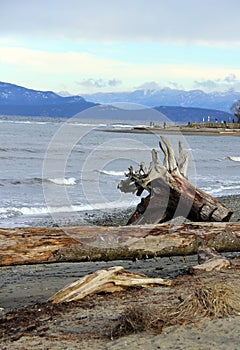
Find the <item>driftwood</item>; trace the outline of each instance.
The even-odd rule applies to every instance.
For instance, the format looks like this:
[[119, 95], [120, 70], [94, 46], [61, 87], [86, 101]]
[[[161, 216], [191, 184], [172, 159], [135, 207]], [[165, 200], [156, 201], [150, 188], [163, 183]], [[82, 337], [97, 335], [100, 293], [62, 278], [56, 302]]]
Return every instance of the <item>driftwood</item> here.
[[148, 169], [142, 161], [138, 171], [135, 171], [131, 165], [129, 171], [126, 175], [127, 179], [120, 182], [118, 188], [125, 193], [130, 192], [135, 193], [139, 197], [145, 190], [149, 192], [148, 196], [142, 199], [138, 205], [134, 213], [129, 219], [128, 224], [151, 224], [162, 223], [172, 219], [178, 216], [182, 216], [192, 221], [200, 222], [201, 221], [229, 221], [233, 212], [216, 199], [202, 190], [192, 185], [187, 178], [188, 154], [184, 151], [182, 143], [179, 141], [179, 153], [178, 160], [175, 156], [173, 148], [167, 138], [161, 136], [160, 148], [164, 155], [163, 165], [159, 162], [157, 150], [152, 149], [152, 160]]
[[94, 273], [87, 275], [65, 287], [59, 291], [53, 296], [49, 300], [54, 303], [67, 302], [83, 299], [87, 295], [99, 293], [103, 292], [107, 292], [112, 293], [117, 291], [121, 291], [129, 287], [145, 287], [155, 285], [160, 285], [171, 286], [171, 280], [165, 280], [161, 278], [149, 278], [144, 275], [123, 270], [125, 269], [121, 266], [115, 266], [110, 268], [106, 269], [99, 270]]
[[230, 260], [218, 253], [214, 248], [210, 247], [200, 247], [198, 250], [198, 263], [200, 264], [195, 266], [191, 269], [196, 272], [199, 271], [211, 271], [215, 270], [220, 271], [218, 270], [229, 268], [231, 264]]
[[169, 224], [134, 226], [112, 227], [83, 226], [79, 227], [51, 228], [26, 228], [0, 229], [0, 266], [19, 264], [24, 264], [69, 261], [109, 261], [125, 259], [133, 260], [145, 258], [169, 256], [185, 256], [197, 253], [199, 247], [214, 247], [218, 252], [227, 251], [240, 251], [240, 223], [225, 223], [191, 223], [179, 224], [174, 226]]

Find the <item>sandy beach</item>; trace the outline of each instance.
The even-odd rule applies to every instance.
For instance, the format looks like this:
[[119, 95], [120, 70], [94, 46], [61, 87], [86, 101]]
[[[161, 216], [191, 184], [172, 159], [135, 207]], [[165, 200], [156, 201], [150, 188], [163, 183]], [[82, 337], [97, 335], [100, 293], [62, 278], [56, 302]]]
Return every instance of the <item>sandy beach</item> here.
[[[218, 319], [205, 318], [200, 321], [193, 318], [191, 324], [182, 324], [170, 325], [165, 322], [158, 325], [157, 329], [141, 329], [137, 332], [132, 334], [116, 333], [116, 329], [123, 314], [131, 307], [135, 306], [141, 310], [156, 308], [155, 312], [161, 320], [161, 314], [166, 308], [179, 304], [179, 300], [183, 300], [193, 292], [197, 286], [206, 285], [212, 285], [217, 283], [230, 285], [240, 292], [240, 260], [238, 254], [227, 253], [226, 255], [231, 261], [231, 268], [215, 272], [206, 272], [198, 274], [191, 274], [189, 268], [197, 264], [197, 256], [189, 256], [187, 260], [180, 257], [151, 259], [136, 261], [93, 262], [81, 263], [58, 263], [1, 267], [0, 294], [1, 319], [0, 324], [0, 339], [1, 349], [120, 349], [200, 349], [238, 349], [240, 330], [240, 315], [236, 315]], [[91, 295], [78, 302], [72, 302], [67, 304], [53, 305], [47, 301], [52, 295], [65, 286], [81, 277], [100, 269], [120, 265], [127, 270], [145, 274], [149, 277], [159, 277], [173, 280], [171, 287], [134, 288], [112, 294]], [[221, 198], [223, 202], [235, 210], [234, 222], [239, 220], [239, 196]], [[97, 218], [99, 224], [102, 218]]]
[[205, 318], [200, 322], [193, 319], [191, 324], [182, 325], [164, 326], [155, 332], [149, 330], [121, 336], [114, 336], [114, 328], [118, 323], [121, 316], [128, 308], [133, 306], [143, 309], [157, 308], [160, 319], [163, 309], [179, 302], [179, 297], [184, 298], [198, 285], [219, 283], [230, 284], [239, 290], [240, 286], [240, 259], [237, 257], [233, 259], [231, 269], [215, 272], [203, 273], [199, 275], [189, 275], [186, 270], [197, 263], [196, 256], [191, 256], [186, 263], [182, 258], [163, 258], [158, 261], [149, 260], [136, 262], [129, 262], [117, 261], [116, 264], [124, 266], [131, 271], [144, 272], [149, 276], [156, 277], [172, 278], [174, 282], [172, 287], [136, 288], [121, 292], [88, 296], [79, 302], [73, 302], [66, 304], [52, 305], [46, 300], [62, 287], [85, 274], [95, 270], [114, 265], [110, 263], [79, 263], [21, 266], [2, 268], [1, 273], [6, 283], [2, 286], [0, 298], [7, 310], [15, 309], [15, 311], [7, 313], [0, 323], [1, 349], [120, 349], [200, 349], [237, 349], [240, 332], [240, 315], [236, 316], [213, 320]]
[[240, 134], [239, 128], [227, 128], [219, 126], [217, 127], [209, 127], [199, 124], [195, 127], [183, 126], [185, 125], [179, 126], [169, 126], [165, 128], [163, 127], [148, 127], [150, 126], [142, 127], [134, 127], [130, 129], [124, 129], [126, 130], [119, 129], [115, 129], [103, 130], [106, 132], [112, 132], [119, 133], [117, 132], [125, 133], [152, 134], [181, 135], [179, 134], [186, 135], [190, 135], [213, 136], [239, 136]]

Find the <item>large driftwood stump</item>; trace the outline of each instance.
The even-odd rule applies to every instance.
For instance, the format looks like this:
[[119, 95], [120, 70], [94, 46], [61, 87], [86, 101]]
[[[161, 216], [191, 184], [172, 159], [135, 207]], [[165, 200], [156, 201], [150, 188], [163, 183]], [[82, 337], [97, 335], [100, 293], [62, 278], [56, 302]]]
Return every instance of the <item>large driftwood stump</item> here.
[[164, 160], [162, 165], [159, 161], [157, 152], [154, 148], [152, 151], [152, 160], [148, 170], [143, 162], [141, 163], [138, 171], [135, 171], [131, 165], [129, 171], [126, 175], [127, 179], [120, 182], [118, 188], [125, 193], [129, 192], [136, 193], [139, 197], [145, 189], [149, 193], [146, 198], [142, 198], [135, 211], [129, 220], [127, 224], [153, 224], [162, 223], [172, 219], [178, 216], [182, 216], [192, 221], [208, 221], [225, 222], [230, 220], [233, 212], [225, 206], [218, 200], [190, 183], [187, 178], [188, 154], [184, 151], [182, 143], [179, 141], [179, 155], [176, 159], [172, 146], [166, 137], [161, 136], [161, 140], [159, 143], [160, 148], [164, 155]]

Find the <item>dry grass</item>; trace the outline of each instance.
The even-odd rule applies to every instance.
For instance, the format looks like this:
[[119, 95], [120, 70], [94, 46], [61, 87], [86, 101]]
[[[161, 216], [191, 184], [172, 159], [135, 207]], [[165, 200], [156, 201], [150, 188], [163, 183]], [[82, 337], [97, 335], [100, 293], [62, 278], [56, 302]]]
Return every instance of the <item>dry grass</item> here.
[[187, 324], [188, 323], [198, 322], [206, 318], [216, 319], [219, 318], [223, 318], [240, 314], [240, 297], [237, 291], [232, 287], [227, 284], [222, 284], [218, 283], [211, 285], [202, 285], [194, 290], [195, 291], [178, 304], [167, 308], [164, 308], [160, 305], [150, 308], [140, 304], [127, 308], [120, 317], [117, 325], [111, 333], [111, 337], [117, 337], [133, 333], [144, 331], [153, 331], [159, 333], [161, 333], [163, 326]]
[[182, 302], [176, 306], [166, 311], [165, 316], [166, 320], [171, 324], [188, 323], [195, 322], [207, 317], [212, 319], [229, 317], [230, 316], [234, 316], [240, 313], [240, 299], [239, 295], [235, 289], [227, 284], [222, 284], [219, 283], [211, 285], [203, 285], [195, 289], [193, 293], [190, 295]]
[[154, 312], [153, 308], [148, 308], [145, 306], [138, 304], [139, 305], [132, 306], [127, 308], [120, 317], [116, 326], [111, 333], [111, 337], [118, 337], [126, 335], [143, 331], [149, 331], [149, 330], [160, 333], [162, 329], [164, 322], [158, 318], [158, 315]]

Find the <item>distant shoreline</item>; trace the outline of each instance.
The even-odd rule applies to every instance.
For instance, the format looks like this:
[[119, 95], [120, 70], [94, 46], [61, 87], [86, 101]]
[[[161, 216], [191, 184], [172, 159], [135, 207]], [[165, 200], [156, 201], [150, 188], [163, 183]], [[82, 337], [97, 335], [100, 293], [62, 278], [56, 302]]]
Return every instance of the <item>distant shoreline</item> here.
[[230, 128], [232, 129], [224, 128], [215, 128], [199, 127], [179, 126], [159, 127], [149, 126], [151, 127], [145, 126], [147, 127], [134, 127], [130, 129], [111, 129], [101, 130], [105, 132], [126, 133], [130, 133], [151, 134], [151, 133], [158, 134], [168, 134], [172, 135], [176, 134], [191, 135], [216, 136], [240, 136], [240, 129], [236, 129]]

